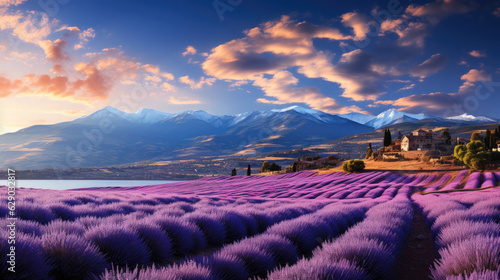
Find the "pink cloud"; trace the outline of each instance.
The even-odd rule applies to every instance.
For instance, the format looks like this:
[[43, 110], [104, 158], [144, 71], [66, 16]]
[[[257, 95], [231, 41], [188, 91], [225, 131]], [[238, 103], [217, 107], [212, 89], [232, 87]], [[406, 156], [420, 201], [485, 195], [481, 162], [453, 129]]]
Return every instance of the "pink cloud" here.
[[425, 17], [429, 19], [434, 24], [438, 22], [443, 18], [455, 14], [463, 14], [473, 10], [475, 8], [475, 4], [473, 1], [463, 0], [436, 0], [436, 1], [428, 3], [421, 5], [412, 4], [406, 9], [406, 13], [415, 17]]
[[469, 52], [469, 56], [470, 55], [474, 57], [479, 58], [486, 57], [486, 53], [483, 52], [478, 50], [471, 50], [473, 51]]

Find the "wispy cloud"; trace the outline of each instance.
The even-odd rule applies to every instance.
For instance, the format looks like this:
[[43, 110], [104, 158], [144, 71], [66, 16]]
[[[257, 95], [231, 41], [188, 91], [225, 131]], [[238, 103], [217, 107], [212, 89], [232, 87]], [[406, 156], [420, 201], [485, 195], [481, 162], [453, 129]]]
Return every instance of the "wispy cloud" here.
[[197, 50], [192, 46], [188, 46], [185, 51], [185, 52], [182, 53], [183, 56], [192, 55], [196, 54], [197, 52]]

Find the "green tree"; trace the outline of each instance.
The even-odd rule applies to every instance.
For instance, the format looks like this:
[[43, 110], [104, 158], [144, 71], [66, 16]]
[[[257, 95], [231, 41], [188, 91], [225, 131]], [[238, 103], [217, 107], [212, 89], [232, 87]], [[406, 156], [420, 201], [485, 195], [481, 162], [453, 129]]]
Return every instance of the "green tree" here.
[[391, 145], [392, 141], [392, 136], [390, 131], [388, 128], [385, 130], [384, 139], [384, 147], [387, 147]]
[[463, 162], [463, 159], [466, 153], [466, 146], [462, 144], [458, 145], [456, 145], [454, 149], [454, 157]]
[[491, 136], [492, 138], [491, 132], [488, 128], [485, 133], [484, 143], [485, 145], [486, 150], [488, 150], [489, 151], [492, 147], [492, 145], [491, 140], [492, 142]]
[[344, 172], [361, 172], [365, 169], [365, 165], [363, 161], [361, 160], [350, 160], [343, 163], [342, 168]]
[[448, 129], [445, 129], [441, 131], [441, 137], [445, 139], [447, 144], [450, 144], [451, 142], [451, 135]]
[[489, 154], [486, 150], [485, 145], [480, 141], [474, 141], [467, 144], [466, 148], [466, 152], [464, 156], [462, 161], [468, 166], [473, 169], [478, 170], [484, 170], [489, 162]]
[[248, 164], [247, 171], [247, 176], [250, 176], [251, 174], [251, 166], [252, 165]]
[[297, 172], [297, 163], [295, 162], [293, 162], [292, 167], [292, 172]]
[[281, 171], [282, 168], [280, 168], [282, 167], [276, 164], [277, 163], [272, 163], [269, 168], [269, 171]]
[[260, 172], [266, 172], [270, 170], [270, 163], [268, 161], [264, 161], [261, 168]]
[[231, 176], [236, 176], [237, 174], [237, 172], [235, 168], [234, 167], [231, 173]]
[[373, 152], [372, 147], [370, 142], [369, 145], [368, 149], [366, 153], [365, 159], [369, 159], [373, 154]]
[[479, 134], [475, 132], [473, 133], [472, 133], [470, 138], [470, 142], [479, 141], [483, 141], [483, 139], [480, 134]]

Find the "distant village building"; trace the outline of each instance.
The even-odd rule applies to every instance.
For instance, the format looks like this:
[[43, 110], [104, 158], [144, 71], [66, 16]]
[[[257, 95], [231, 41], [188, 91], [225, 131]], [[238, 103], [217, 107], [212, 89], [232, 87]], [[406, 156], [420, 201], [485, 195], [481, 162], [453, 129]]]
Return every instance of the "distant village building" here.
[[430, 130], [427, 131], [422, 129], [413, 131], [410, 135], [404, 135], [401, 141], [401, 151], [408, 151], [433, 150], [441, 148], [447, 148], [444, 146], [451, 146], [451, 144], [447, 145], [446, 140], [439, 135]]

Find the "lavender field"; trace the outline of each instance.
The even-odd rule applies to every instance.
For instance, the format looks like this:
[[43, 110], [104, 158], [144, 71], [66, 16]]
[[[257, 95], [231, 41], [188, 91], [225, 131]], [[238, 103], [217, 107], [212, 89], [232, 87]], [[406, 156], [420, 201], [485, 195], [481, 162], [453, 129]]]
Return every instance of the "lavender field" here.
[[[9, 231], [3, 229], [0, 234], [1, 265], [3, 270], [0, 279], [239, 279], [417, 279], [410, 268], [402, 274], [398, 268], [408, 254], [408, 243], [414, 233], [416, 216], [423, 218], [432, 240], [431, 255], [426, 277], [433, 279], [499, 279], [500, 253], [500, 187], [500, 173], [471, 173], [463, 171], [455, 175], [437, 174], [404, 175], [387, 172], [370, 172], [358, 174], [335, 173], [318, 175], [309, 171], [282, 175], [262, 176], [209, 177], [192, 181], [160, 185], [114, 188], [94, 188], [62, 191], [33, 189], [18, 189], [16, 196], [16, 273], [7, 273]], [[2, 200], [0, 210], [3, 225], [7, 224], [8, 211], [6, 201]]]

